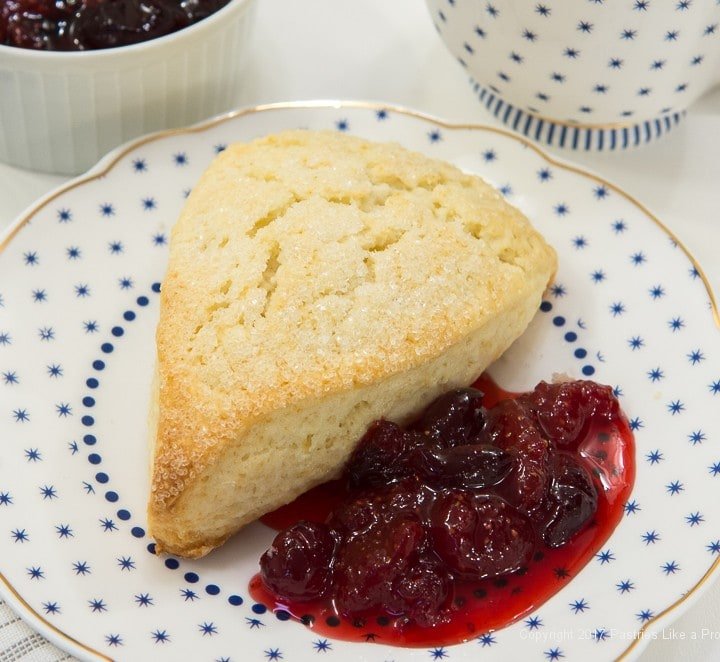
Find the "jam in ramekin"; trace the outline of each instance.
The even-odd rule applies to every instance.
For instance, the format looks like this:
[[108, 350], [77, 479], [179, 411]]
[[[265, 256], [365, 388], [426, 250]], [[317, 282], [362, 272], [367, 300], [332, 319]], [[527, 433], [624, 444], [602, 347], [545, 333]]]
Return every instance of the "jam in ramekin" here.
[[69, 51], [102, 49], [130, 45], [166, 35], [198, 22], [225, 6], [230, 0], [0, 0], [0, 44], [37, 50]]

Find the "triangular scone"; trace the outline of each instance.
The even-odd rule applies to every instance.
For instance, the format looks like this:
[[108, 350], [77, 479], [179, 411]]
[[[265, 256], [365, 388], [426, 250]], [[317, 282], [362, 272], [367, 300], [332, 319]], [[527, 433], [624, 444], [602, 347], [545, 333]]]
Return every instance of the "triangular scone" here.
[[194, 189], [171, 235], [169, 268], [162, 287], [160, 320], [157, 332], [158, 370], [157, 426], [148, 522], [158, 550], [194, 558], [204, 555], [253, 519], [286, 503], [308, 489], [338, 475], [358, 439], [373, 419], [406, 420], [445, 389], [470, 383], [525, 330], [556, 267], [556, 254], [523, 216], [486, 183], [447, 164], [390, 144], [377, 144], [334, 132], [291, 131], [245, 144], [231, 145], [215, 160]]

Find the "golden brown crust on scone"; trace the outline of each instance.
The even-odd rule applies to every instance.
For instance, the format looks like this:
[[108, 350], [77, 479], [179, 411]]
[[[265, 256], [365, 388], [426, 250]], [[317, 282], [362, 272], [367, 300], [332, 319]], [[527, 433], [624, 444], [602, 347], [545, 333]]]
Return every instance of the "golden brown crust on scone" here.
[[247, 522], [336, 474], [368, 421], [381, 415], [408, 416], [424, 405], [440, 386], [470, 382], [525, 329], [556, 266], [554, 253], [520, 213], [484, 182], [444, 163], [389, 145], [372, 143], [337, 133], [293, 131], [230, 147], [217, 158], [194, 189], [172, 234], [170, 261], [162, 292], [158, 331], [159, 407], [149, 520], [158, 548], [189, 556], [202, 556]]

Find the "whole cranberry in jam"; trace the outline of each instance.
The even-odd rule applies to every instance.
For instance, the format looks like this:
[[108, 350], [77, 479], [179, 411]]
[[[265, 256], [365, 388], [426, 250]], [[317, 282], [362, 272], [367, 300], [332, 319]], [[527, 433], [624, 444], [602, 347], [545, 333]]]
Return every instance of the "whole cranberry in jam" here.
[[389, 610], [400, 615], [422, 627], [432, 626], [442, 622], [451, 605], [453, 594], [453, 577], [449, 570], [441, 563], [432, 559], [423, 559], [412, 565], [399, 577], [394, 581], [391, 592], [393, 596], [389, 605]]
[[500, 497], [489, 495], [477, 495], [464, 491], [453, 491], [437, 498], [431, 513], [431, 530], [436, 552], [457, 577], [465, 579], [475, 579], [499, 576], [517, 571], [530, 560], [535, 546], [535, 536], [530, 521]]
[[420, 418], [412, 427], [430, 440], [445, 447], [467, 444], [480, 433], [483, 427], [485, 410], [482, 404], [483, 394], [479, 390], [470, 388], [454, 389], [439, 397], [431, 403]]
[[288, 598], [303, 601], [315, 599], [324, 596], [330, 588], [336, 541], [329, 527], [323, 524], [302, 521], [291, 527], [277, 534], [271, 546], [261, 557], [260, 566], [264, 581], [273, 591]]
[[393, 588], [396, 581], [400, 580], [419, 557], [420, 553], [426, 542], [426, 533], [421, 523], [414, 519], [399, 517], [388, 522], [383, 522], [372, 528], [362, 536], [349, 536], [341, 547], [338, 556], [336, 570], [336, 601], [339, 612], [348, 615], [357, 615], [372, 607], [391, 604], [396, 598]]
[[508, 475], [512, 467], [512, 455], [500, 448], [486, 444], [473, 444], [439, 449], [417, 449], [410, 457], [409, 463], [428, 484], [436, 488], [448, 487], [481, 488], [497, 484]]
[[601, 385], [591, 381], [580, 380], [555, 383], [540, 382], [526, 400], [532, 412], [538, 421], [543, 432], [561, 449], [574, 450], [591, 418], [609, 420], [618, 415], [619, 405], [609, 386]]
[[390, 482], [406, 476], [410, 473], [409, 469], [406, 464], [406, 458], [417, 442], [417, 438], [393, 422], [385, 420], [377, 420], [369, 428], [358, 444], [347, 465], [346, 473], [353, 487], [386, 485]]
[[552, 478], [548, 496], [539, 518], [541, 523], [541, 534], [544, 541], [549, 547], [558, 547], [569, 541], [586, 523], [595, 514], [597, 507], [598, 495], [589, 472], [577, 458], [566, 452], [559, 452], [554, 455], [551, 472]]
[[542, 436], [534, 421], [525, 408], [519, 400], [503, 400], [489, 411], [487, 423], [483, 433], [483, 439], [510, 453], [513, 459], [513, 466], [507, 478], [498, 487], [498, 493], [521, 511], [528, 514], [540, 507], [547, 494], [550, 461], [552, 450], [551, 442]]
[[431, 494], [416, 478], [408, 478], [402, 481], [353, 493], [336, 507], [330, 517], [330, 524], [344, 537], [364, 533], [374, 526], [395, 519], [399, 516], [420, 520], [425, 507], [424, 502]]

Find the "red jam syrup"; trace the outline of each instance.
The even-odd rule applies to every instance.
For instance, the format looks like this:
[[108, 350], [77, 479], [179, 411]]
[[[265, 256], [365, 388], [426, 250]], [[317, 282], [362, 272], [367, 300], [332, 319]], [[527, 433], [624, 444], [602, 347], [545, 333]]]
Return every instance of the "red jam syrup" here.
[[261, 560], [261, 572], [249, 582], [252, 597], [284, 619], [295, 618], [323, 637], [406, 646], [429, 647], [460, 643], [511, 624], [539, 607], [573, 578], [603, 546], [619, 522], [634, 482], [634, 442], [629, 426], [610, 388], [586, 381], [538, 385], [534, 391], [523, 394], [506, 392], [484, 375], [472, 387], [448, 393], [432, 403], [418, 421], [404, 429], [386, 421], [375, 422], [361, 440], [341, 479], [323, 484], [261, 519], [266, 525], [281, 531]]

